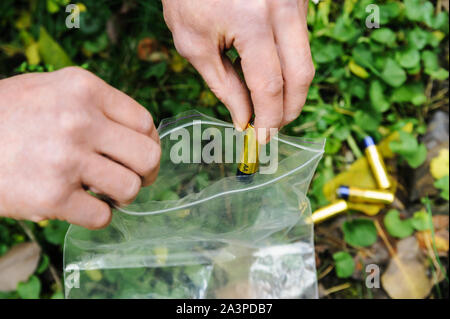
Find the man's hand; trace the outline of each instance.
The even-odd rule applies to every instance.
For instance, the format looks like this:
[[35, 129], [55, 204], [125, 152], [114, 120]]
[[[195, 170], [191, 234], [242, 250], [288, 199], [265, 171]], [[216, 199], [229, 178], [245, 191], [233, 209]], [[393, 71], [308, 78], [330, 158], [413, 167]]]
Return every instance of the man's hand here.
[[[308, 37], [306, 19], [308, 0], [163, 0], [165, 20], [173, 34], [175, 46], [180, 54], [188, 59], [201, 74], [212, 90], [230, 111], [236, 128], [244, 129], [255, 109], [255, 128], [279, 128], [297, 118], [305, 102], [308, 89], [315, 74], [311, 56]], [[244, 75], [247, 87], [240, 80], [229, 61], [223, 54], [223, 50], [234, 45], [240, 55]], [[269, 134], [257, 136], [261, 143], [267, 142]]]
[[105, 227], [111, 219], [111, 211], [106, 203], [88, 194], [86, 188], [107, 196], [120, 203], [128, 203], [136, 196], [141, 186], [151, 184], [157, 176], [161, 151], [157, 132], [150, 114], [138, 103], [85, 70], [77, 68], [67, 68], [53, 73], [22, 75], [0, 81], [0, 216], [39, 221], [50, 218], [60, 219], [92, 229]]

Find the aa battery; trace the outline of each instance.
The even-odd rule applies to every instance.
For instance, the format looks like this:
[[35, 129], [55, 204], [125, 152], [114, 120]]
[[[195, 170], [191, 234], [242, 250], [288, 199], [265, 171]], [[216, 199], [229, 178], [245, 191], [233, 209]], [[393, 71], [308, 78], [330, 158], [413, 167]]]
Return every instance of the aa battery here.
[[239, 180], [244, 181], [250, 181], [253, 174], [257, 172], [259, 167], [259, 150], [258, 143], [255, 130], [253, 124], [249, 123], [247, 126], [244, 137], [244, 143], [239, 162], [236, 174]]
[[314, 224], [316, 224], [322, 222], [327, 219], [328, 219], [345, 211], [348, 210], [348, 205], [346, 201], [344, 200], [338, 200], [338, 201], [317, 210], [312, 214], [311, 218]]
[[381, 189], [388, 189], [391, 185], [387, 172], [383, 159], [378, 151], [374, 141], [372, 137], [368, 136], [364, 138], [365, 154], [378, 186]]
[[394, 200], [394, 194], [388, 191], [380, 190], [363, 189], [355, 187], [341, 186], [337, 189], [337, 196], [342, 199], [347, 200], [350, 202], [362, 203], [383, 204], [391, 204]]

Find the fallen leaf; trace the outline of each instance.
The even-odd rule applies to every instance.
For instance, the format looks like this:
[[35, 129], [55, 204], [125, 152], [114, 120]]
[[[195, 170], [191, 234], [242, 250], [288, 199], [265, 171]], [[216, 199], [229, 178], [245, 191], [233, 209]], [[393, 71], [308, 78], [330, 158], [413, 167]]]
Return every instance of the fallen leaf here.
[[438, 231], [442, 229], [445, 229], [449, 227], [449, 216], [447, 215], [434, 215], [432, 218], [433, 225], [436, 231]]
[[67, 53], [64, 50], [50, 35], [42, 25], [40, 28], [40, 34], [38, 42], [39, 46], [39, 52], [42, 59], [45, 63], [53, 66], [57, 70], [66, 67], [74, 65]]
[[433, 158], [430, 163], [430, 171], [432, 175], [435, 179], [439, 179], [445, 176], [449, 175], [449, 150], [447, 149], [441, 149], [438, 156]]
[[[441, 230], [435, 233], [434, 240], [436, 247], [437, 253], [438, 251], [439, 256], [446, 256], [449, 250], [449, 232], [445, 230]], [[417, 232], [416, 235], [419, 245], [422, 250], [427, 251], [427, 243], [433, 243], [431, 232], [428, 230], [426, 231]]]
[[424, 258], [417, 241], [415, 237], [411, 236], [398, 241], [397, 246], [397, 253], [393, 255], [387, 269], [382, 275], [381, 280], [384, 289], [392, 299], [418, 299], [425, 298], [430, 292], [433, 285], [432, 281], [427, 275], [427, 269]]
[[16, 245], [9, 250], [5, 255], [0, 258], [0, 291], [15, 291], [19, 282], [26, 282], [36, 269], [40, 258], [40, 248], [36, 243], [29, 242]]
[[145, 37], [139, 41], [137, 52], [139, 59], [144, 61], [155, 62], [159, 62], [168, 59], [168, 51], [166, 47], [161, 46], [157, 40], [149, 37]]

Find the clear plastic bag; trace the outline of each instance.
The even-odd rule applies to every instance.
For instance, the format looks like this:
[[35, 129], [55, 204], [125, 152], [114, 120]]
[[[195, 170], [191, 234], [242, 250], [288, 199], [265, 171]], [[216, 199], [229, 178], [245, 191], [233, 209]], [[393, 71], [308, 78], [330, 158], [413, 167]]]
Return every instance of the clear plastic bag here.
[[[115, 207], [111, 224], [103, 230], [93, 231], [71, 225], [66, 236], [64, 251], [65, 298], [317, 298], [317, 286], [313, 238], [313, 226], [310, 221], [310, 204], [305, 195], [324, 148], [324, 139], [311, 140], [278, 135], [273, 138], [268, 147], [276, 145], [276, 171], [269, 174], [256, 173], [248, 183], [239, 182], [236, 178], [237, 162], [228, 163], [231, 154], [224, 154], [231, 149], [233, 158], [240, 152], [239, 145], [227, 136], [232, 131], [236, 140], [243, 134], [233, 130], [231, 124], [194, 112], [187, 112], [175, 118], [163, 120], [158, 129], [161, 138], [162, 156], [159, 177], [153, 185], [142, 189], [134, 203], [126, 207]], [[223, 148], [222, 163], [207, 161], [201, 156], [209, 152], [208, 143], [213, 137], [220, 137]], [[189, 162], [173, 163], [179, 161], [180, 149], [193, 143], [192, 152], [186, 156]], [[192, 140], [198, 137], [199, 132], [204, 139], [197, 148]]]

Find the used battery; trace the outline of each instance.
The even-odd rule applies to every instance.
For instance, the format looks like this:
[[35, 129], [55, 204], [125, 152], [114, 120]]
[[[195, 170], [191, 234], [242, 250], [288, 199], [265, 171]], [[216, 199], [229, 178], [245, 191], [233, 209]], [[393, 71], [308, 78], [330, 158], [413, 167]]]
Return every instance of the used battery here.
[[395, 197], [394, 194], [388, 191], [382, 190], [363, 189], [355, 187], [344, 186], [340, 186], [337, 190], [337, 196], [342, 199], [347, 200], [351, 202], [364, 203], [370, 203], [377, 204], [375, 203], [390, 204], [393, 202]]
[[321, 208], [315, 211], [311, 216], [312, 222], [315, 224], [322, 222], [332, 217], [348, 210], [348, 205], [346, 201], [341, 199], [327, 206]]
[[237, 168], [237, 173], [236, 173], [238, 180], [245, 182], [250, 182], [252, 178], [253, 174], [257, 173], [259, 166], [259, 148], [255, 130], [253, 123], [249, 123], [247, 126], [244, 137], [244, 143], [240, 158], [240, 161]]
[[382, 157], [378, 150], [372, 137], [368, 136], [364, 138], [364, 145], [366, 157], [370, 167], [372, 171], [378, 186], [381, 189], [386, 189], [390, 188], [391, 184], [389, 179], [385, 165]]

